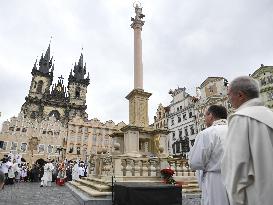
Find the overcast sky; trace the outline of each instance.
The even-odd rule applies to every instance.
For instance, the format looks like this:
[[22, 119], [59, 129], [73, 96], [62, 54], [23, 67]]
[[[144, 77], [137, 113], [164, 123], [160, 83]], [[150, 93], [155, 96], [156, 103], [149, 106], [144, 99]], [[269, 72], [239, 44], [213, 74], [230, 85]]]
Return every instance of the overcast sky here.
[[[112, 120], [116, 123], [123, 121], [128, 124], [128, 101], [124, 98], [133, 88], [133, 31], [130, 27], [130, 18], [135, 16], [131, 0], [25, 0], [2, 0], [0, 8], [0, 108], [1, 115], [0, 122], [18, 115], [25, 98], [28, 94], [32, 76], [31, 71], [35, 61], [47, 48], [52, 35], [51, 52], [55, 61], [54, 83], [59, 75], [64, 75], [65, 86], [73, 63], [78, 61], [83, 48], [84, 61], [87, 65], [87, 70], [90, 74], [90, 82], [87, 95], [87, 112], [90, 119], [95, 117], [103, 121]], [[273, 0], [268, 0], [142, 0], [143, 12], [146, 16], [142, 34], [144, 81], [144, 90], [152, 93], [149, 102], [149, 117], [152, 124], [157, 107], [160, 102], [167, 106], [171, 100], [168, 90], [185, 86], [190, 94], [195, 95], [195, 90], [208, 76], [222, 76], [230, 80], [240, 75], [247, 75], [254, 72], [261, 64], [268, 65], [273, 65]]]

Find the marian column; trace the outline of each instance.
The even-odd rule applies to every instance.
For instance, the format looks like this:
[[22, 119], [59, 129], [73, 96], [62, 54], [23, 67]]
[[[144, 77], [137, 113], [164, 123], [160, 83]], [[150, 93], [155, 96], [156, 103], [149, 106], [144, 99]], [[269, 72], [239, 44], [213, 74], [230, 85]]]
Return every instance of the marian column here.
[[148, 112], [148, 99], [152, 93], [144, 92], [143, 85], [143, 75], [142, 52], [142, 45], [141, 34], [142, 28], [144, 24], [143, 17], [146, 17], [142, 13], [142, 9], [140, 4], [136, 3], [134, 4], [135, 12], [135, 17], [131, 19], [132, 23], [130, 27], [134, 29], [134, 88], [126, 97], [129, 101], [129, 124], [133, 126], [142, 127], [149, 127]]
[[134, 29], [134, 88], [137, 89], [143, 89], [143, 73], [142, 54], [142, 44], [141, 35], [142, 27], [144, 24], [146, 22], [141, 19], [146, 16], [143, 14], [142, 13], [142, 7], [141, 9], [137, 3], [135, 6], [135, 11], [136, 15], [135, 18], [131, 18], [131, 19], [133, 22], [130, 27]]

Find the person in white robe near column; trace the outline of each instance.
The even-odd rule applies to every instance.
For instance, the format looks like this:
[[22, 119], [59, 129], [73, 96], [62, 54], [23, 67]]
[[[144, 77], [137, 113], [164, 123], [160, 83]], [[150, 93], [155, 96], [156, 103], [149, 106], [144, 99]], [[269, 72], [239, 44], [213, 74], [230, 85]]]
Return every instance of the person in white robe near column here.
[[205, 114], [205, 121], [208, 128], [200, 132], [196, 137], [194, 145], [191, 149], [189, 155], [189, 164], [192, 169], [196, 171], [199, 185], [202, 191], [202, 195], [201, 202], [202, 205], [229, 205], [228, 200], [226, 192], [221, 176], [221, 162], [224, 150], [224, 142], [226, 137], [227, 131], [227, 111], [225, 107], [217, 105], [211, 105], [207, 110]]
[[259, 98], [259, 86], [257, 81], [247, 76], [243, 76], [233, 80], [229, 86], [228, 95], [232, 105], [237, 111], [229, 117], [228, 130], [226, 145], [226, 149], [223, 157], [222, 166], [222, 172], [224, 183], [226, 187], [230, 203], [230, 205], [273, 205], [273, 140], [273, 112], [269, 109], [265, 107]]
[[85, 169], [84, 168], [84, 164], [80, 164], [79, 169], [79, 175], [80, 179], [82, 177], [84, 177], [84, 173]]
[[50, 160], [44, 165], [44, 173], [42, 178], [41, 179], [41, 187], [46, 186], [51, 186], [52, 179], [52, 175], [53, 173], [54, 167]]
[[79, 167], [77, 162], [74, 162], [74, 165], [72, 169], [72, 180], [75, 180], [79, 179]]

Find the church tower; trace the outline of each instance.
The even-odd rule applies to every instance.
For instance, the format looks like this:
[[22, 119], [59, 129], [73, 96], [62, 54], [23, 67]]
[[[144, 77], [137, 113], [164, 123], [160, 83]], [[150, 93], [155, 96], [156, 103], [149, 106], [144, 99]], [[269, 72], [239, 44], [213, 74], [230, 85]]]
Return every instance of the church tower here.
[[42, 108], [41, 105], [41, 99], [47, 94], [49, 94], [51, 85], [53, 80], [53, 74], [54, 66], [52, 63], [53, 57], [50, 57], [50, 43], [45, 54], [41, 56], [39, 63], [39, 68], [37, 68], [37, 59], [34, 65], [31, 73], [32, 75], [32, 79], [28, 95], [25, 99], [26, 100], [24, 104], [22, 106], [21, 110], [24, 114], [25, 117], [28, 117], [34, 119], [41, 119], [43, 114]]
[[87, 118], [88, 117], [86, 112], [85, 111], [87, 107], [86, 104], [86, 98], [87, 88], [90, 83], [89, 74], [85, 79], [86, 69], [86, 64], [87, 63], [83, 64], [83, 54], [81, 53], [78, 63], [75, 63], [73, 71], [71, 70], [68, 80], [69, 105], [70, 108], [69, 113], [69, 119], [71, 119], [77, 115], [83, 118]]

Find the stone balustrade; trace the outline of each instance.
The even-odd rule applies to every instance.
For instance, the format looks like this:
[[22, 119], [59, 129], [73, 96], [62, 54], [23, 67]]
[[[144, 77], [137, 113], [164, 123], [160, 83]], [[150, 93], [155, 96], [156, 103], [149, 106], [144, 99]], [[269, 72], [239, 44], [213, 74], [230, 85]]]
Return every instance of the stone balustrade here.
[[188, 161], [184, 159], [167, 158], [163, 158], [131, 157], [119, 155], [113, 155], [103, 154], [94, 156], [90, 163], [90, 174], [100, 177], [105, 177], [115, 175], [113, 176], [119, 177], [117, 176], [124, 177], [161, 177], [160, 170], [164, 168], [169, 167], [175, 171], [175, 176], [195, 176], [195, 171], [191, 170], [188, 164]]
[[172, 159], [168, 159], [168, 162], [170, 166], [170, 168], [174, 170], [175, 172], [175, 176], [195, 176], [195, 171], [191, 170], [188, 163], [188, 160], [184, 159], [180, 159], [170, 158]]

